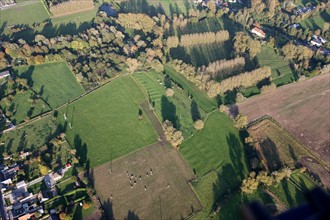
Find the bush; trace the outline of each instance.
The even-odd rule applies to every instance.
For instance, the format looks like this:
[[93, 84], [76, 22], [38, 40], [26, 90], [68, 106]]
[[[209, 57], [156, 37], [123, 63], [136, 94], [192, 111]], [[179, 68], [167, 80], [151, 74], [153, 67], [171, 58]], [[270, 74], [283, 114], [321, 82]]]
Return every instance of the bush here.
[[201, 120], [197, 120], [194, 122], [194, 126], [196, 130], [200, 130], [204, 128], [204, 122]]

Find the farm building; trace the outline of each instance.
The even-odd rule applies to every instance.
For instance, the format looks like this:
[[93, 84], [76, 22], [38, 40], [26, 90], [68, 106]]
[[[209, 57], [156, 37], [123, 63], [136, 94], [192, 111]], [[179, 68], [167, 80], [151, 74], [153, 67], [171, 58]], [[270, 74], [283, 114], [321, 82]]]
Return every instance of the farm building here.
[[255, 27], [251, 30], [251, 34], [252, 33], [262, 38], [265, 38], [266, 37], [266, 33], [264, 31], [257, 27]]
[[0, 79], [1, 79], [5, 78], [10, 77], [10, 73], [7, 69], [7, 71], [0, 72]]

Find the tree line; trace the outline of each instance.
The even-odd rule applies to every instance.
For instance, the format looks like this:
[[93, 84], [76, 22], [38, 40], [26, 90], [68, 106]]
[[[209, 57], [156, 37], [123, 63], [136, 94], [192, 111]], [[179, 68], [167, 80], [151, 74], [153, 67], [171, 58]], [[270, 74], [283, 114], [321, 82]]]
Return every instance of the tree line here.
[[199, 68], [198, 67], [197, 73], [200, 74], [206, 74], [210, 75], [213, 79], [221, 79], [227, 76], [229, 76], [233, 75], [237, 73], [243, 69], [245, 65], [245, 61], [244, 57], [238, 57], [233, 59], [227, 60], [226, 59], [218, 60], [209, 64], [207, 65], [209, 66], [203, 66]]
[[61, 3], [58, 3], [54, 5], [50, 5], [49, 8], [49, 9], [53, 16], [57, 16], [69, 14], [77, 12], [82, 11], [93, 8], [94, 6], [93, 0], [74, 0], [70, 1], [66, 1]]
[[213, 32], [196, 33], [192, 34], [181, 35], [180, 39], [176, 36], [171, 36], [167, 38], [166, 44], [168, 49], [173, 48], [175, 48], [179, 46], [186, 47], [199, 45], [203, 44], [220, 43], [221, 43], [228, 40], [229, 39], [229, 35], [228, 31], [224, 30], [223, 31]]

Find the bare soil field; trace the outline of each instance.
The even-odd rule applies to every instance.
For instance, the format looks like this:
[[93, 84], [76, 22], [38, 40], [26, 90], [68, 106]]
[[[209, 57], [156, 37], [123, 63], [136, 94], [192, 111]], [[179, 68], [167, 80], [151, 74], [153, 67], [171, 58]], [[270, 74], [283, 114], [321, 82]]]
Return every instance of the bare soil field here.
[[251, 122], [252, 121], [265, 115], [271, 116], [273, 118], [277, 121], [297, 139], [303, 144], [316, 153], [318, 156], [329, 164], [330, 160], [330, 77], [330, 73], [318, 76], [303, 82], [295, 83], [279, 88], [272, 93], [253, 97], [242, 103], [238, 104], [239, 112], [247, 116]]
[[128, 155], [117, 159], [113, 161], [97, 167], [92, 170], [91, 174], [97, 194], [107, 215], [107, 219], [181, 219], [186, 217], [202, 208], [199, 201], [188, 182], [190, 180], [194, 178], [192, 171], [181, 157], [178, 151], [172, 148], [157, 143]]

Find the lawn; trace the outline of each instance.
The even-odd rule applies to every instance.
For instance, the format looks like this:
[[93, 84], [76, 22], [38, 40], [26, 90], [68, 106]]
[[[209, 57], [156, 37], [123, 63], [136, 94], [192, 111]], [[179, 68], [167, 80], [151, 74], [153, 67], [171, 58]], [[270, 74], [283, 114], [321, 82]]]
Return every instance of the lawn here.
[[199, 114], [201, 118], [204, 118], [206, 113], [201, 109], [199, 109], [198, 113], [192, 111], [192, 102], [185, 93], [172, 83], [172, 87], [174, 91], [174, 96], [170, 97], [166, 96], [166, 90], [164, 86], [165, 82], [164, 79], [164, 75], [153, 71], [149, 72], [143, 72], [135, 73], [134, 77], [139, 83], [150, 97], [151, 102], [154, 102], [154, 106], [155, 112], [159, 118], [163, 121], [168, 119], [174, 122], [180, 129], [185, 137], [190, 136], [195, 130], [193, 126], [193, 115]]
[[9, 132], [4, 133], [0, 135], [0, 143], [5, 143], [1, 149], [7, 152], [15, 152], [23, 150], [29, 150], [31, 151], [40, 147], [45, 143], [52, 139], [52, 138], [58, 134], [60, 127], [55, 124], [52, 120], [51, 116], [47, 116], [43, 118], [28, 124], [23, 127], [17, 128]]
[[30, 98], [34, 97], [35, 93], [30, 90], [27, 91], [23, 93], [20, 93], [16, 94], [13, 99], [9, 106], [7, 106], [5, 102], [1, 102], [0, 105], [2, 109], [4, 112], [9, 111], [13, 114], [9, 117], [12, 123], [16, 124], [15, 125], [19, 124], [25, 120], [23, 119], [29, 118], [33, 118], [41, 114], [49, 111], [50, 109], [48, 105], [41, 99], [36, 100], [35, 104], [32, 103], [32, 99]]
[[210, 115], [206, 121], [204, 129], [194, 134], [191, 138], [186, 140], [180, 147], [180, 152], [198, 177], [198, 180], [192, 184], [203, 205], [204, 209], [199, 215], [198, 213], [199, 218], [204, 219], [208, 216], [214, 204], [222, 195], [231, 190], [235, 190], [240, 186], [242, 179], [244, 179], [247, 173], [247, 169], [243, 147], [242, 143], [239, 136], [238, 131], [234, 128], [233, 123], [227, 116], [217, 111]]
[[292, 82], [296, 79], [295, 78], [294, 74], [289, 65], [289, 62], [284, 60], [281, 56], [275, 53], [274, 49], [268, 46], [264, 45], [261, 50], [261, 51], [257, 56], [258, 61], [260, 66], [269, 66], [272, 70], [272, 82], [274, 82], [277, 86], [287, 84]]
[[217, 108], [217, 103], [215, 99], [211, 99], [207, 96], [206, 92], [200, 90], [195, 86], [193, 82], [188, 81], [184, 76], [178, 73], [173, 69], [171, 67], [165, 66], [164, 65], [165, 72], [174, 82], [180, 84], [186, 93], [191, 95], [201, 109], [202, 109], [206, 112], [210, 112], [215, 109]]
[[307, 28], [311, 30], [314, 30], [321, 29], [321, 31], [325, 22], [330, 22], [330, 8], [326, 9], [328, 10], [322, 12], [318, 15], [304, 20], [301, 22], [302, 27]]
[[33, 66], [24, 66], [15, 68], [14, 72], [19, 76], [28, 80], [29, 85], [36, 93], [40, 94], [44, 101], [48, 103], [53, 109], [58, 107], [63, 104], [77, 97], [85, 92], [82, 86], [78, 82], [73, 74], [69, 68], [66, 62], [56, 62]]
[[19, 24], [25, 24], [30, 25], [36, 22], [41, 22], [45, 20], [50, 18], [50, 16], [47, 11], [45, 7], [43, 2], [41, 0], [37, 0], [35, 1], [31, 1], [23, 5], [21, 5], [13, 6], [7, 9], [1, 10], [0, 11], [0, 26], [4, 26], [3, 25], [7, 26]]
[[68, 106], [63, 107], [59, 112], [59, 123], [64, 123], [64, 113], [66, 113], [68, 121], [71, 125], [72, 129], [68, 125], [66, 135], [70, 145], [77, 147], [81, 145], [85, 148], [81, 153], [90, 160], [91, 168], [129, 153], [140, 148], [156, 142], [157, 138], [156, 132], [149, 121], [146, 117], [141, 120], [138, 119], [138, 112], [142, 101], [146, 99], [142, 91], [129, 75], [121, 78], [117, 79], [103, 87], [89, 94]]

